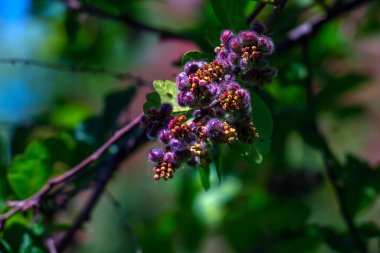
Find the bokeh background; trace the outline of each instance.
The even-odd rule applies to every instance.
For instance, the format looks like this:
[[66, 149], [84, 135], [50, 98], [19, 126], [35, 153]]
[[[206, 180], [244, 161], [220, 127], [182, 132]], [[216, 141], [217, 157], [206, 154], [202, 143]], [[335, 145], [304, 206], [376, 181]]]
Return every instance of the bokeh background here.
[[[379, 252], [380, 205], [376, 183], [380, 185], [380, 177], [374, 172], [380, 161], [380, 4], [376, 0], [327, 23], [309, 42], [310, 70], [305, 64], [301, 47], [295, 47], [272, 57], [270, 61], [279, 71], [277, 78], [260, 92], [272, 112], [274, 127], [271, 151], [260, 165], [245, 160], [227, 148], [222, 150], [223, 174], [221, 183], [213, 171], [211, 189], [203, 190], [196, 170], [185, 168], [178, 171], [173, 180], [156, 182], [152, 178], [151, 166], [146, 158], [149, 149], [159, 144], [153, 142], [147, 143], [123, 162], [94, 210], [90, 220], [76, 235], [67, 252], [115, 253], [120, 252], [216, 252], [224, 253], [243, 252], [312, 252], [327, 253], [356, 251], [340, 212], [338, 203], [324, 166], [322, 151], [308, 142], [304, 135], [309, 131], [300, 120], [308, 103], [305, 88], [305, 80], [311, 71], [316, 95], [318, 125], [337, 159], [346, 166], [352, 165], [353, 173], [348, 168], [342, 175], [356, 179], [346, 182], [346, 198], [357, 200], [353, 219], [371, 252]], [[64, 135], [65, 142], [80, 148], [83, 154], [66, 151], [71, 158], [54, 164], [53, 176], [68, 169], [99, 145], [101, 140], [91, 139], [83, 128], [88, 120], [106, 112], [109, 94], [121, 94], [136, 84], [135, 80], [108, 73], [98, 73], [73, 70], [66, 66], [89, 67], [131, 74], [144, 80], [131, 100], [114, 109], [121, 113], [102, 135], [106, 136], [129, 120], [141, 113], [146, 93], [152, 91], [152, 80], [174, 80], [181, 67], [178, 63], [185, 52], [191, 50], [209, 50], [218, 44], [217, 36], [225, 27], [214, 12], [212, 1], [190, 0], [91, 0], [84, 1], [20, 0], [10, 1], [0, 0], [0, 159], [3, 179], [0, 193], [0, 208], [5, 211], [5, 200], [14, 199], [15, 195], [5, 181], [15, 156], [23, 154], [31, 142]], [[312, 17], [324, 15], [325, 7], [344, 5], [346, 1], [290, 0], [284, 7], [270, 33], [276, 44], [281, 43], [291, 29]], [[90, 184], [53, 216], [49, 230], [57, 239], [71, 223], [92, 189]], [[158, 33], [145, 30], [107, 18], [79, 12], [67, 7], [78, 3], [95, 7], [116, 15], [123, 14], [141, 24], [178, 34], [179, 38], [163, 37]], [[16, 245], [29, 245], [22, 236], [10, 244], [14, 252], [44, 252], [43, 247], [25, 246], [23, 251]], [[243, 6], [241, 18], [246, 19], [259, 2], [239, 0], [234, 4]], [[270, 18], [274, 7], [268, 4], [257, 18], [266, 23]], [[21, 215], [12, 224], [22, 224], [30, 228], [30, 221]], [[10, 229], [1, 235], [6, 239], [23, 233]], [[57, 64], [47, 68], [20, 59]]]

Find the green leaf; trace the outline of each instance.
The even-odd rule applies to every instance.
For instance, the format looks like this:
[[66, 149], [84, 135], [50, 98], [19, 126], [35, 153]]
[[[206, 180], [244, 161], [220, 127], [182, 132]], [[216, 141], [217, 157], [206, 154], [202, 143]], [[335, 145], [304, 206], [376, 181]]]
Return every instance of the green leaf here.
[[238, 141], [235, 142], [231, 143], [230, 142], [229, 146], [231, 150], [237, 153], [245, 160], [249, 163], [251, 164], [253, 162], [258, 163], [258, 164], [262, 162], [263, 158], [262, 154], [259, 151], [255, 144], [256, 143], [251, 144]]
[[183, 65], [189, 61], [201, 61], [199, 60], [208, 61], [206, 62], [212, 61], [214, 54], [210, 53], [206, 53], [196, 50], [192, 50], [185, 53], [182, 58], [181, 63]]
[[0, 252], [9, 253], [13, 253], [13, 251], [11, 247], [8, 243], [8, 242], [3, 239], [1, 239], [0, 242]]
[[252, 117], [254, 125], [260, 137], [254, 143], [258, 151], [262, 154], [268, 154], [270, 150], [271, 140], [273, 129], [273, 121], [271, 113], [265, 102], [255, 93], [251, 91], [250, 94], [251, 98], [252, 110]]
[[219, 183], [221, 182], [222, 174], [222, 156], [221, 152], [222, 150], [221, 145], [216, 145], [212, 151], [212, 158], [216, 172], [219, 182]]
[[44, 253], [44, 251], [35, 245], [35, 244], [32, 238], [29, 234], [25, 233], [23, 236], [22, 244], [21, 244], [19, 249], [19, 253]]
[[143, 106], [144, 113], [147, 113], [147, 110], [151, 108], [155, 108], [159, 109], [161, 105], [161, 100], [159, 94], [156, 92], [151, 92], [153, 93], [148, 93], [146, 96], [146, 101]]
[[147, 94], [146, 98], [147, 100], [145, 104], [144, 105], [144, 112], [146, 113], [148, 109], [152, 107], [156, 108], [160, 108], [161, 105], [165, 103], [170, 103], [173, 107], [173, 113], [175, 114], [177, 113], [182, 114], [186, 113], [191, 110], [190, 109], [189, 107], [182, 107], [178, 105], [177, 100], [178, 91], [176, 87], [176, 83], [172, 81], [168, 80], [164, 81], [160, 80], [157, 80], [153, 82], [153, 87], [155, 88], [156, 92]]
[[199, 170], [199, 172], [201, 183], [203, 187], [206, 191], [210, 188], [210, 164], [208, 164], [204, 166], [200, 166], [198, 170]]
[[251, 0], [249, 1], [253, 1], [265, 4], [275, 5], [276, 1], [274, 0]]
[[220, 22], [224, 27], [226, 29], [232, 29], [238, 31], [248, 28], [245, 22], [244, 12], [247, 1], [243, 0], [211, 0], [211, 4], [213, 8], [215, 14], [218, 18]]
[[73, 129], [91, 114], [91, 110], [86, 106], [82, 104], [76, 103], [73, 103], [69, 104], [65, 104], [53, 109], [50, 114], [50, 122], [55, 126], [56, 126], [69, 129]]
[[11, 186], [14, 191], [19, 198], [23, 199], [28, 197], [34, 193], [42, 187], [48, 178], [50, 168], [47, 165], [43, 160], [35, 158], [17, 157], [13, 162], [10, 168], [8, 175], [8, 179]]

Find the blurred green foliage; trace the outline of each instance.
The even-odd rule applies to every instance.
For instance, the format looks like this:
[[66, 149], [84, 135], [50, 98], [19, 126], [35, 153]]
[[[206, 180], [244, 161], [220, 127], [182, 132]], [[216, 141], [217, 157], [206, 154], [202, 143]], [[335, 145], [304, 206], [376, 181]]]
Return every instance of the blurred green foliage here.
[[[100, 200], [82, 237], [77, 237], [68, 252], [143, 252], [167, 253], [178, 252], [327, 253], [363, 253], [357, 246], [340, 211], [341, 207], [333, 186], [341, 187], [343, 200], [358, 234], [369, 252], [378, 252], [380, 231], [375, 218], [380, 210], [376, 202], [380, 193], [380, 174], [378, 166], [372, 166], [358, 155], [363, 154], [363, 147], [357, 147], [355, 154], [346, 153], [347, 139], [362, 139], [369, 133], [358, 133], [354, 126], [347, 130], [349, 134], [335, 143], [322, 135], [331, 136], [324, 131], [320, 134], [313, 123], [328, 124], [328, 117], [338, 120], [358, 121], [367, 112], [364, 102], [344, 103], [348, 96], [371, 84], [371, 75], [351, 67], [353, 62], [360, 65], [362, 59], [355, 54], [358, 39], [379, 36], [380, 4], [375, 1], [363, 10], [360, 22], [352, 22], [353, 18], [329, 20], [320, 31], [308, 39], [307, 56], [301, 44], [270, 57], [270, 63], [278, 69], [278, 75], [273, 83], [260, 90], [252, 91], [253, 119], [261, 138], [253, 145], [217, 146], [213, 152], [213, 161], [209, 168], [197, 171], [181, 167], [172, 181], [153, 183], [146, 159], [147, 147], [125, 161], [107, 188], [119, 202], [112, 202], [105, 197]], [[126, 70], [133, 73], [158, 73], [147, 67], [151, 57], [169, 38], [161, 39], [159, 32], [168, 32], [193, 43], [194, 50], [178, 53], [172, 64], [177, 67], [190, 60], [209, 59], [213, 56], [212, 48], [219, 44], [219, 35], [222, 29], [232, 29], [236, 32], [249, 28], [245, 21], [259, 3], [267, 3], [257, 19], [267, 22], [272, 18], [273, 1], [218, 0], [196, 1], [189, 8], [189, 19], [181, 17], [182, 1], [100, 0], [82, 0], [78, 3], [133, 22], [122, 22], [103, 15], [89, 15], [68, 9], [61, 1], [33, 0], [30, 18], [52, 34], [46, 34], [45, 48], [36, 55], [44, 59], [60, 61], [73, 65], [86, 65]], [[76, 165], [97, 148], [135, 113], [164, 102], [175, 102], [176, 92], [174, 80], [152, 82], [155, 92], [146, 94], [146, 105], [138, 96], [147, 91], [136, 85], [91, 74], [78, 76], [71, 72], [47, 77], [39, 72], [32, 75], [39, 81], [44, 80], [47, 86], [58, 86], [63, 83], [74, 83], [56, 94], [44, 111], [12, 125], [2, 126], [0, 133], [0, 210], [7, 211], [6, 201], [27, 198], [40, 189], [51, 177], [59, 175]], [[85, 196], [66, 202], [83, 189], [90, 189], [101, 166], [107, 162], [106, 156], [72, 180], [72, 189], [56, 189], [55, 196], [67, 197], [62, 205], [47, 200], [35, 216], [32, 210], [17, 214], [7, 221], [0, 240], [0, 252], [27, 253], [47, 252], [45, 242], [53, 233], [63, 233], [69, 229]], [[337, 8], [334, 1], [310, 1], [299, 0], [287, 2], [269, 33], [277, 45], [284, 41], [291, 30], [312, 16], [325, 14], [321, 2], [331, 8]], [[326, 154], [335, 156], [330, 167], [336, 178], [331, 179], [326, 168]], [[107, 154], [113, 154], [132, 137], [133, 133], [111, 148]], [[307, 89], [307, 78], [312, 79], [315, 96], [312, 102]], [[163, 54], [155, 55], [160, 63], [171, 51], [179, 51], [172, 46]], [[141, 30], [137, 24], [160, 30], [153, 32]], [[339, 62], [339, 71], [334, 71], [333, 62]], [[167, 79], [174, 78], [168, 65]], [[349, 1], [336, 1], [342, 6]], [[343, 159], [335, 153], [344, 153]]]

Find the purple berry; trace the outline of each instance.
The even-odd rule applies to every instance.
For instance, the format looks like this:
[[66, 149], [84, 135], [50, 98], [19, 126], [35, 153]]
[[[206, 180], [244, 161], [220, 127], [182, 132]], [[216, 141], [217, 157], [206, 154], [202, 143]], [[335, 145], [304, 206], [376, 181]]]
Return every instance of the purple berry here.
[[249, 71], [252, 67], [252, 61], [251, 63], [250, 59], [246, 58], [241, 58], [239, 61], [239, 68], [244, 72], [245, 72]]
[[241, 109], [245, 110], [249, 110], [250, 108], [250, 96], [247, 90], [242, 88], [241, 88], [237, 90], [236, 90], [235, 94], [240, 96], [242, 100], [242, 107]]
[[229, 55], [228, 50], [224, 48], [225, 49], [220, 50], [218, 53], [217, 52], [216, 59], [221, 60], [226, 59], [228, 56]]
[[173, 151], [177, 151], [186, 149], [187, 148], [186, 144], [182, 141], [176, 138], [171, 138], [169, 142], [169, 146], [171, 147]]
[[181, 72], [178, 76], [177, 75], [176, 82], [178, 90], [182, 91], [186, 91], [190, 89], [191, 86], [189, 82], [188, 81], [188, 77], [185, 72]]
[[162, 104], [160, 109], [160, 113], [164, 115], [170, 115], [173, 109], [173, 106], [172, 105], [168, 103], [163, 103], [165, 104]]
[[159, 132], [158, 137], [158, 138], [162, 143], [167, 144], [169, 142], [171, 135], [171, 130], [167, 128], [166, 128], [164, 129], [163, 129]]
[[272, 40], [268, 37], [264, 36], [261, 36], [258, 40], [258, 47], [262, 52], [262, 53], [266, 55], [271, 54], [274, 50], [274, 44]]
[[220, 39], [221, 43], [225, 44], [226, 45], [230, 39], [234, 36], [233, 32], [230, 30], [224, 30], [221, 34]]
[[258, 33], [259, 34], [261, 34], [267, 30], [266, 26], [261, 22], [259, 21], [255, 21], [252, 26], [252, 30]]
[[173, 152], [167, 151], [164, 155], [163, 159], [165, 162], [172, 163], [176, 163], [177, 161], [177, 160]]
[[212, 139], [216, 139], [220, 137], [222, 133], [224, 124], [218, 119], [214, 118], [208, 121], [204, 129], [204, 133], [208, 138]]
[[148, 160], [153, 163], [160, 162], [164, 159], [165, 151], [164, 149], [160, 148], [155, 148], [151, 149], [148, 156]]
[[243, 44], [243, 46], [256, 46], [258, 41], [258, 35], [253, 31], [244, 31], [240, 33], [239, 36], [240, 37]]
[[184, 72], [188, 75], [195, 73], [198, 69], [202, 68], [205, 63], [206, 62], [202, 62], [190, 61], [191, 62], [187, 62], [184, 67]]
[[242, 47], [242, 43], [240, 38], [238, 37], [234, 37], [230, 40], [229, 45], [229, 50], [230, 50], [236, 53], [240, 53]]
[[178, 94], [178, 104], [181, 106], [194, 106], [196, 101], [196, 99], [192, 92], [183, 92]]
[[204, 93], [205, 93], [206, 96], [210, 96], [210, 97], [214, 98], [218, 96], [219, 96], [220, 92], [220, 89], [216, 83], [212, 83], [208, 85], [207, 88]]

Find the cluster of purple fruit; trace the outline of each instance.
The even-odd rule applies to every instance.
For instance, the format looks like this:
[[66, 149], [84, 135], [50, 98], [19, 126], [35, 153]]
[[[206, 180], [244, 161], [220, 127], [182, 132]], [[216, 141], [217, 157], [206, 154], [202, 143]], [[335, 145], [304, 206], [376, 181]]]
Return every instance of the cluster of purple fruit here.
[[185, 64], [184, 69], [176, 78], [176, 84], [179, 92], [177, 97], [178, 105], [190, 107], [193, 114], [192, 120], [188, 120], [185, 115], [172, 115], [172, 106], [164, 103], [159, 110], [151, 108], [142, 119], [142, 123], [146, 127], [148, 136], [152, 139], [156, 138], [167, 146], [163, 148], [153, 148], [149, 154], [149, 161], [155, 164], [153, 169], [155, 180], [172, 178], [175, 171], [183, 162], [193, 167], [208, 165], [211, 161], [209, 150], [215, 144], [230, 143], [237, 140], [248, 143], [252, 143], [258, 135], [252, 121], [250, 96], [248, 91], [239, 84], [240, 83], [250, 87], [259, 86], [271, 81], [276, 74], [276, 70], [268, 65], [265, 56], [271, 54], [274, 49], [273, 41], [268, 37], [260, 35], [253, 31], [243, 31], [235, 36], [231, 30], [224, 30], [221, 35], [221, 44], [215, 48], [215, 60], [209, 63], [202, 61], [192, 61]]

